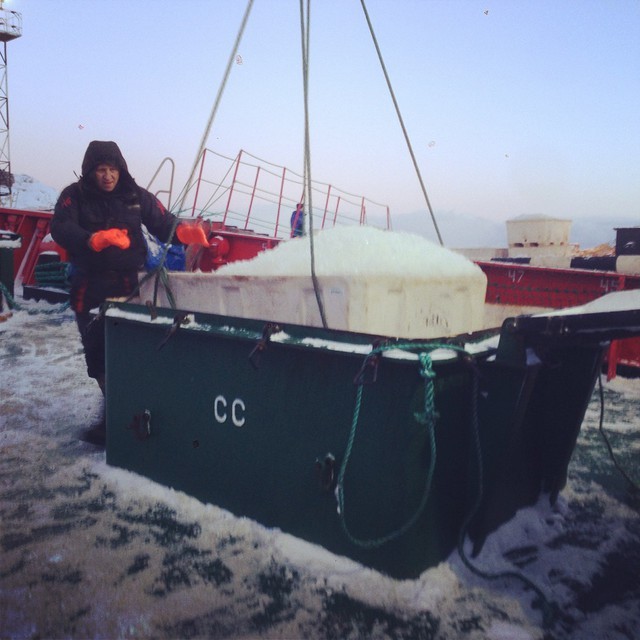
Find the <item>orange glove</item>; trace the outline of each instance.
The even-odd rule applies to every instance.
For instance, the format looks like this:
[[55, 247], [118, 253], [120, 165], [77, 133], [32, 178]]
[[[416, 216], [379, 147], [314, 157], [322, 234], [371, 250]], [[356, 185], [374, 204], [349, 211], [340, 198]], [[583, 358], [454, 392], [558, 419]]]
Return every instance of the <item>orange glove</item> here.
[[94, 251], [99, 252], [110, 246], [115, 246], [121, 249], [126, 249], [130, 247], [131, 242], [128, 236], [128, 229], [111, 228], [109, 229], [97, 232], [91, 235], [89, 239], [89, 245]]
[[194, 224], [180, 223], [176, 229], [176, 234], [179, 241], [186, 245], [197, 244], [208, 247], [209, 245], [206, 235], [202, 227], [198, 224]]

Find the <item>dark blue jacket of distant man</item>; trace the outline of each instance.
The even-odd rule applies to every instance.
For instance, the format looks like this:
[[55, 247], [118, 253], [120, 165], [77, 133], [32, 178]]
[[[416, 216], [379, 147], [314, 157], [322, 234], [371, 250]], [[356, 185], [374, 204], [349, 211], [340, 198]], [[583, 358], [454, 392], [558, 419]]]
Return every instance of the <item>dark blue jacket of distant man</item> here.
[[295, 210], [292, 212], [291, 217], [290, 223], [291, 227], [291, 237], [301, 237], [304, 233], [304, 216], [303, 205], [302, 203], [298, 203]]

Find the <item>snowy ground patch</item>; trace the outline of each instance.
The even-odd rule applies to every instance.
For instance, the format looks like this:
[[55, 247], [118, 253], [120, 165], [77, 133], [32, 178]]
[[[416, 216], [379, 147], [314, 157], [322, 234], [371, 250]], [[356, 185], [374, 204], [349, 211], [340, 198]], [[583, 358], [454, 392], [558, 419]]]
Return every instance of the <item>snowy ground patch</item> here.
[[[598, 428], [600, 409], [595, 393], [571, 465], [568, 485], [553, 508], [543, 496], [536, 506], [523, 510], [489, 537], [474, 563], [486, 572], [517, 571], [531, 580], [559, 610], [553, 629], [544, 629], [534, 593], [516, 579], [486, 580], [468, 570], [457, 553], [412, 581], [397, 581], [317, 547], [129, 473], [106, 465], [103, 452], [78, 440], [79, 432], [100, 416], [102, 398], [98, 386], [86, 377], [82, 352], [72, 313], [32, 314], [21, 310], [0, 325], [0, 636], [4, 638], [44, 637], [91, 638], [411, 638], [464, 640], [625, 639], [640, 637], [640, 525], [637, 498], [630, 494], [608, 455]], [[640, 380], [617, 379], [605, 385], [605, 427], [621, 465], [638, 480]], [[47, 304], [30, 303], [29, 310], [48, 310]]]

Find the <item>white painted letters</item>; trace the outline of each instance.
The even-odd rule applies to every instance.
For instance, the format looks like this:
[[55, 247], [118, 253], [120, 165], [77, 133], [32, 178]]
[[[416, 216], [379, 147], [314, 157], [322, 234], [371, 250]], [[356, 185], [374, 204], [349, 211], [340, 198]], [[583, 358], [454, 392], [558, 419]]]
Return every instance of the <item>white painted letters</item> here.
[[[246, 408], [244, 401], [236, 397], [231, 404], [231, 422], [237, 427], [242, 427], [245, 423], [244, 413]], [[220, 424], [226, 423], [229, 416], [227, 411], [228, 403], [227, 399], [223, 395], [218, 395], [214, 401], [214, 419]]]
[[[244, 414], [245, 408], [245, 403], [240, 399], [238, 398], [233, 401], [232, 406], [232, 420], [233, 424], [237, 427], [242, 427], [245, 422]], [[238, 415], [238, 408], [240, 408], [240, 415]]]

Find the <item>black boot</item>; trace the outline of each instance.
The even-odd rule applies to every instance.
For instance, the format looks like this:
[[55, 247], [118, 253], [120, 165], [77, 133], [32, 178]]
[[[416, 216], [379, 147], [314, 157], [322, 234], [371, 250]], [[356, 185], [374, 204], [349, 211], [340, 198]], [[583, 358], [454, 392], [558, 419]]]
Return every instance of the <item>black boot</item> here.
[[81, 434], [80, 439], [85, 442], [104, 448], [106, 444], [106, 425], [104, 421], [93, 426], [86, 430]]

